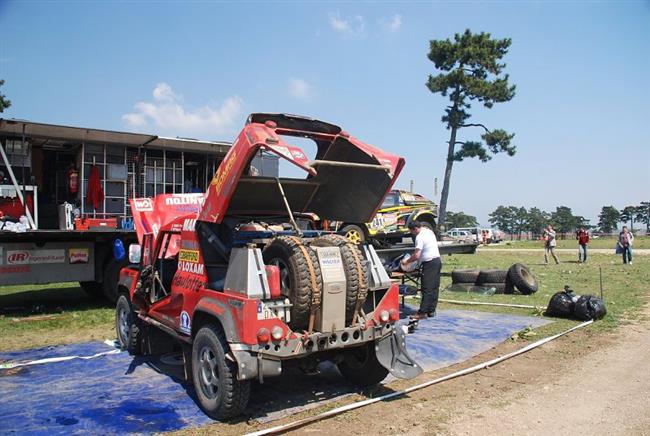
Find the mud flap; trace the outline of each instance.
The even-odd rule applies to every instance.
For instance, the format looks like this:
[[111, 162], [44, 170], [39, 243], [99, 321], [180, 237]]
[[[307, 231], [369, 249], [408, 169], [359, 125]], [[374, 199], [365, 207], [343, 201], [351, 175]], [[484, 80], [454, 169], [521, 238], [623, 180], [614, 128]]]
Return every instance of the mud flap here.
[[381, 339], [376, 344], [376, 355], [379, 362], [394, 376], [401, 379], [410, 379], [420, 375], [423, 371], [421, 367], [410, 357], [406, 349], [406, 333], [399, 327], [395, 327], [392, 334]]

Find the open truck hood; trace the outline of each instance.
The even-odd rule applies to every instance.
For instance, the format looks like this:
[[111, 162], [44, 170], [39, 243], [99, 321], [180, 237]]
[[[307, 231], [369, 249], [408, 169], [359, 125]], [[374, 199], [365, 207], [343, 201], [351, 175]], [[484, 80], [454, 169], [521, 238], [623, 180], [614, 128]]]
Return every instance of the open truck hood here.
[[[206, 199], [197, 219], [218, 224], [227, 216], [240, 215], [248, 216], [287, 215], [277, 178], [246, 176], [253, 156], [261, 150], [275, 154], [304, 170], [306, 175], [304, 179], [279, 179], [290, 207], [295, 212], [313, 212], [323, 219], [352, 222], [367, 222], [371, 220], [405, 164], [404, 158], [383, 151], [362, 142], [343, 131], [338, 126], [304, 117], [280, 114], [252, 114], [218, 169], [206, 193]], [[315, 141], [318, 150], [316, 157], [310, 160], [300, 148], [285, 142], [285, 136], [309, 138]]]

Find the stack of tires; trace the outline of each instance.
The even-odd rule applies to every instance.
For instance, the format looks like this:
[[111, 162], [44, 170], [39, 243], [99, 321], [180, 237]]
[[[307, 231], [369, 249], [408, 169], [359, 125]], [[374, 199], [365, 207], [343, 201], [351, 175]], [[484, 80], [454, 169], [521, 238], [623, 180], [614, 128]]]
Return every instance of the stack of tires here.
[[512, 294], [516, 289], [520, 293], [526, 295], [532, 294], [538, 290], [538, 284], [536, 279], [529, 269], [525, 265], [517, 263], [511, 266], [508, 270], [490, 269], [456, 269], [451, 272], [452, 284], [458, 287], [465, 287], [469, 290], [475, 287], [486, 288], [495, 288], [495, 293]]

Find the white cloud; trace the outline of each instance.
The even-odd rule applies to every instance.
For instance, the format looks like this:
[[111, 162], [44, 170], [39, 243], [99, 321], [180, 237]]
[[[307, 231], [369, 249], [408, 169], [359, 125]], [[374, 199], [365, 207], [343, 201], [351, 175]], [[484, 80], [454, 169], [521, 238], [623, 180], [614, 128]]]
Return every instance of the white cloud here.
[[314, 92], [313, 87], [309, 83], [302, 79], [296, 78], [291, 78], [289, 81], [288, 91], [291, 96], [300, 99], [307, 99], [311, 97]]
[[330, 25], [334, 31], [342, 34], [346, 34], [350, 35], [363, 33], [365, 26], [365, 21], [362, 15], [355, 15], [350, 18], [341, 18], [339, 13], [337, 11], [336, 15], [330, 13]]
[[393, 16], [387, 21], [383, 20], [379, 21], [384, 30], [388, 31], [389, 32], [396, 32], [401, 28], [402, 24], [402, 20], [401, 15], [397, 14]]
[[153, 128], [176, 135], [215, 134], [225, 133], [238, 120], [243, 108], [243, 100], [237, 96], [228, 97], [219, 107], [206, 105], [195, 109], [186, 109], [182, 104], [182, 96], [175, 93], [167, 83], [158, 83], [153, 91], [153, 102], [140, 101], [134, 105], [134, 112], [122, 115], [122, 120], [126, 125], [139, 130], [145, 128]]

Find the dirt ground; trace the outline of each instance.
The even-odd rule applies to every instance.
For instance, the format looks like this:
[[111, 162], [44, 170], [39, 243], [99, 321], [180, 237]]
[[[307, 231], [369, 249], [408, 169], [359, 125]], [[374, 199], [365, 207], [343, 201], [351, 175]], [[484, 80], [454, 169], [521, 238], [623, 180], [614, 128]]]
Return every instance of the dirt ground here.
[[[430, 434], [453, 435], [565, 435], [583, 434], [604, 435], [650, 435], [650, 305], [646, 304], [641, 321], [624, 325], [613, 334], [599, 336], [588, 328], [573, 333], [486, 370], [426, 388], [401, 399], [369, 406], [296, 430], [294, 434], [331, 434], [334, 427], [339, 434], [400, 434], [413, 435]], [[522, 342], [508, 342], [468, 362], [427, 375], [425, 379], [433, 379], [523, 347]]]

